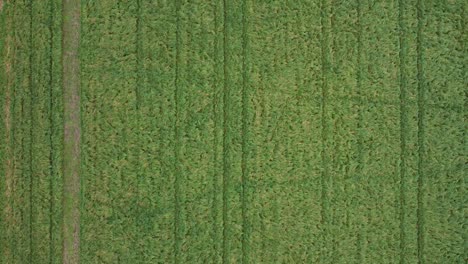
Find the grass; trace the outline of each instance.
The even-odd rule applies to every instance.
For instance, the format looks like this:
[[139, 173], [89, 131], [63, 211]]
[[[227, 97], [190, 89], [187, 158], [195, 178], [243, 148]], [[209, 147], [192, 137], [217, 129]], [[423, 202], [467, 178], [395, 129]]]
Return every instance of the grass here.
[[[465, 169], [466, 1], [426, 1], [418, 0], [372, 1], [355, 0], [273, 1], [228, 0], [126, 1], [5, 1], [0, 2], [0, 107], [1, 111], [0, 140], [0, 263], [398, 263], [463, 263], [466, 259], [465, 232]], [[66, 18], [75, 13], [75, 24]]]

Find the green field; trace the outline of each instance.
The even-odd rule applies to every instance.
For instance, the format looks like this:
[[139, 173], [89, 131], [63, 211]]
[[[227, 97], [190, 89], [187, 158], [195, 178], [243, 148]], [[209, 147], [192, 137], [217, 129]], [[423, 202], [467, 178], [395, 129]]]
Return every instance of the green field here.
[[466, 263], [468, 256], [467, 229], [466, 155], [467, 51], [467, 1], [459, 0], [62, 0], [0, 0], [0, 264], [33, 263], [305, 263]]

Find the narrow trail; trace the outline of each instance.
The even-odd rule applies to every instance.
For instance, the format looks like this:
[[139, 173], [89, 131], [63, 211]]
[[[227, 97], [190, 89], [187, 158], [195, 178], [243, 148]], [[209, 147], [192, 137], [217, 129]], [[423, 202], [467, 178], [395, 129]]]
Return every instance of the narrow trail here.
[[80, 121], [80, 78], [79, 55], [78, 51], [80, 40], [80, 0], [63, 0], [63, 7], [62, 15], [63, 23], [63, 45], [62, 49], [63, 85], [64, 113], [64, 136], [63, 177], [64, 181], [63, 206], [63, 263], [70, 264], [79, 263], [80, 231], [80, 140], [81, 136]]

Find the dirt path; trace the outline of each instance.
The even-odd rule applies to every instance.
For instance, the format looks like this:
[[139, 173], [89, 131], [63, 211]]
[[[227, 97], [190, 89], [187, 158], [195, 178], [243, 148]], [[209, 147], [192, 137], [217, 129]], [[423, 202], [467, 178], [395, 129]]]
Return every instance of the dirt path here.
[[63, 9], [62, 13], [63, 23], [63, 49], [62, 53], [64, 110], [64, 168], [63, 219], [63, 263], [68, 264], [79, 263], [80, 223], [80, 139], [81, 135], [80, 126], [80, 81], [79, 52], [78, 54], [80, 35], [80, 0], [63, 0]]

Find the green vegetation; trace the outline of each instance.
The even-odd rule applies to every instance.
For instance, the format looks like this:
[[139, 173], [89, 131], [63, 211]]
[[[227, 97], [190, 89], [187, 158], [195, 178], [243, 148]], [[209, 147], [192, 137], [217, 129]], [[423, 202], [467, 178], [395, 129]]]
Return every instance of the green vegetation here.
[[0, 121], [0, 263], [79, 263], [96, 263], [462, 263], [466, 262], [465, 196], [466, 146], [465, 140], [466, 64], [466, 1], [409, 0], [345, 1], [332, 0], [266, 1], [242, 0], [177, 0], [91, 1], [45, 0], [0, 0]]

